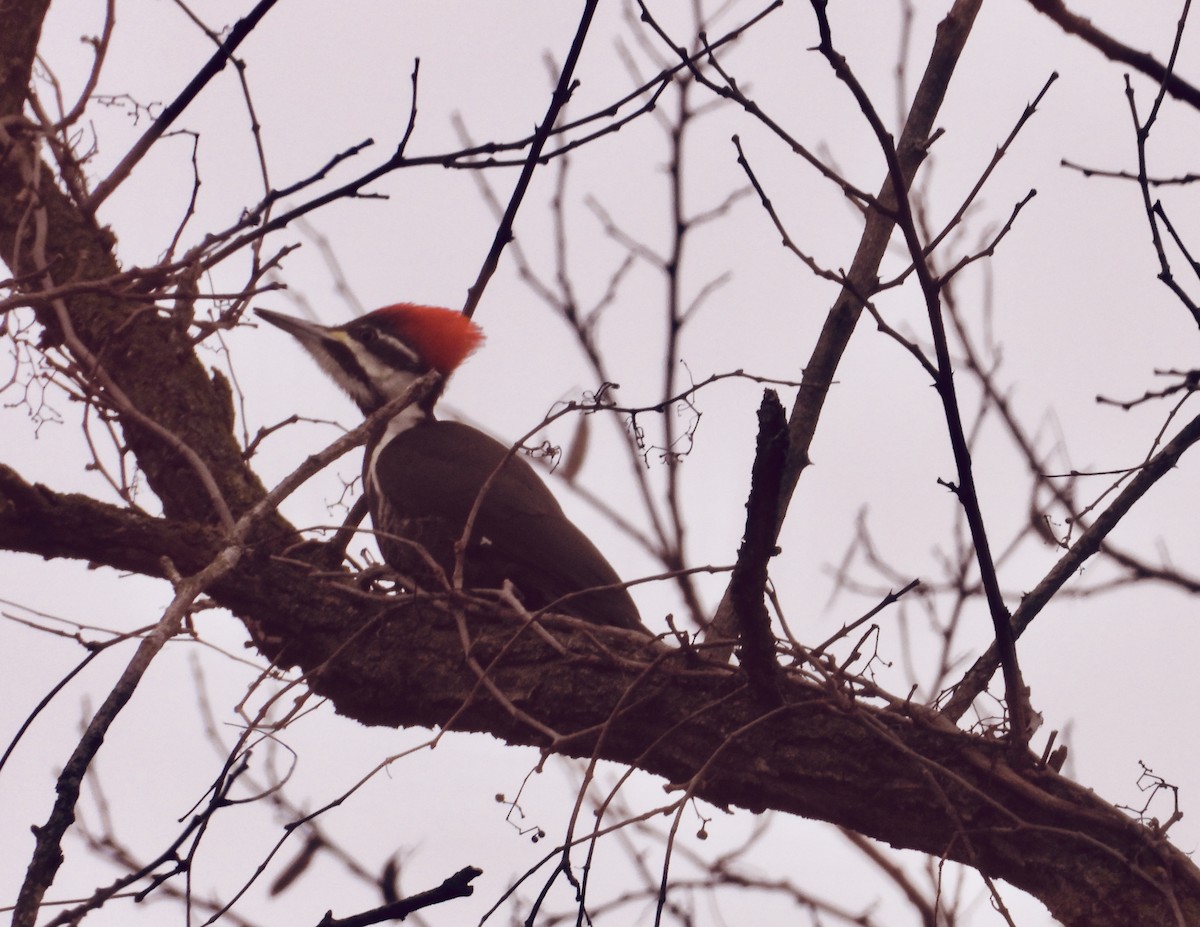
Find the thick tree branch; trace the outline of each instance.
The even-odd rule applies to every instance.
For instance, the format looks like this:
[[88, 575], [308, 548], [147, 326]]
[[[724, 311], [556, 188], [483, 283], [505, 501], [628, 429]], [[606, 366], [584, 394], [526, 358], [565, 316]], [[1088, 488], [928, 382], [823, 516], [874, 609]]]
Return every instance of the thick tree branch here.
[[[509, 742], [635, 765], [716, 804], [776, 810], [833, 822], [883, 841], [964, 862], [1038, 896], [1065, 925], [1172, 923], [1176, 904], [1189, 922], [1200, 922], [1200, 870], [1154, 831], [1130, 819], [1089, 791], [1046, 769], [1014, 770], [1004, 747], [960, 731], [932, 711], [908, 703], [881, 703], [834, 673], [818, 685], [791, 671], [780, 676], [781, 711], [764, 721], [765, 707], [734, 669], [707, 664], [634, 634], [552, 617], [542, 623], [550, 636], [535, 634], [520, 618], [474, 600], [367, 598], [351, 584], [317, 579], [291, 562], [275, 560], [262, 543], [248, 549], [234, 570], [211, 586], [208, 594], [240, 615], [263, 649], [280, 664], [303, 668], [310, 686], [344, 714], [368, 724], [438, 728], [454, 718], [453, 730], [486, 732]], [[49, 556], [65, 556], [64, 539], [70, 539], [71, 556], [124, 569], [160, 570], [151, 552], [162, 542], [176, 545], [183, 570], [210, 558], [222, 539], [213, 527], [172, 522], [28, 485], [10, 470], [0, 468], [0, 545]], [[487, 668], [496, 695], [485, 690], [465, 662], [455, 610], [463, 611], [474, 661]], [[512, 706], [541, 723], [535, 729], [511, 711]], [[547, 728], [561, 733], [548, 743]]]
[[[186, 322], [166, 317], [145, 303], [145, 292], [126, 297], [120, 290], [98, 287], [95, 291], [76, 294], [66, 304], [72, 332], [86, 348], [91, 362], [101, 364], [135, 410], [157, 427], [147, 429], [135, 417], [121, 417], [123, 435], [167, 514], [181, 519], [210, 521], [216, 518], [211, 496], [178, 451], [179, 444], [192, 449], [216, 479], [220, 495], [236, 518], [263, 497], [263, 486], [245, 464], [232, 432], [233, 412], [223, 383], [210, 376], [194, 352]], [[111, 233], [102, 228], [55, 184], [55, 172], [41, 160], [37, 135], [21, 114], [45, 3], [28, 1], [6, 11], [0, 37], [0, 58], [8, 69], [0, 86], [0, 252], [14, 277], [23, 279], [46, 332], [43, 347], [63, 346], [64, 333], [51, 305], [37, 300], [37, 291], [65, 282], [110, 280], [120, 274]], [[280, 531], [285, 524], [276, 514], [271, 527]], [[174, 441], [163, 441], [161, 430], [173, 433]]]
[[44, 18], [49, 6], [49, 0], [14, 0], [5, 5], [3, 13], [3, 28], [0, 32], [0, 119], [11, 123], [20, 114], [25, 102]]

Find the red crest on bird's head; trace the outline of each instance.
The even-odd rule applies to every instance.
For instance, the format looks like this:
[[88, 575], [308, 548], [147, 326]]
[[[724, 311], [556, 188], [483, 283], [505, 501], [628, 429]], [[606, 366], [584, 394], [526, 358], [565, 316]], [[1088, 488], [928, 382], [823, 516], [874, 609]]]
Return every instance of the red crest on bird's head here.
[[429, 366], [446, 378], [471, 354], [482, 344], [485, 336], [481, 328], [460, 312], [451, 309], [406, 303], [399, 303], [378, 309], [364, 316], [359, 321], [368, 320], [397, 337], [414, 349]]

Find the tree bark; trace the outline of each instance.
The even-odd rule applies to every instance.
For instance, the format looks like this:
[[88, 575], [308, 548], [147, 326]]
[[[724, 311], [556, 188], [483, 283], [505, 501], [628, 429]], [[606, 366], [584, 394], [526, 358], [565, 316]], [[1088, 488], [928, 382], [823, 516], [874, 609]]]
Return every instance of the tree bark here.
[[[1200, 922], [1200, 870], [1162, 837], [1075, 783], [1036, 763], [1014, 770], [1002, 745], [959, 730], [927, 708], [879, 699], [831, 673], [821, 685], [787, 673], [779, 683], [783, 706], [766, 710], [741, 671], [627, 632], [556, 618], [546, 619], [549, 641], [497, 606], [474, 600], [367, 598], [349, 582], [315, 578], [301, 565], [273, 558], [267, 540], [249, 550], [233, 573], [209, 592], [243, 619], [261, 649], [283, 666], [300, 666], [312, 691], [330, 699], [340, 713], [367, 724], [481, 731], [507, 742], [636, 766], [717, 805], [780, 811], [837, 824], [891, 844], [958, 861], [1033, 894], [1067, 926]], [[0, 546], [48, 557], [66, 557], [159, 576], [161, 554], [169, 554], [182, 572], [197, 570], [217, 552], [222, 534], [210, 526], [157, 518], [27, 484], [9, 468], [0, 468]], [[470, 655], [486, 672], [496, 692], [480, 687], [459, 640], [459, 619], [469, 628]]]

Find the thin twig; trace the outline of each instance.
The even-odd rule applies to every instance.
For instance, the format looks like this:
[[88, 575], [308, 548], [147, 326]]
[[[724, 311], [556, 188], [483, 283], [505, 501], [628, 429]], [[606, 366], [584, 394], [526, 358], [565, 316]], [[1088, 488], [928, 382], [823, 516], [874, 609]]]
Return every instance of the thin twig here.
[[98, 184], [83, 208], [92, 214], [125, 179], [137, 164], [201, 91], [227, 64], [233, 52], [279, 0], [260, 0], [253, 10], [231, 28], [223, 44], [176, 98], [164, 110], [104, 181]]
[[540, 160], [541, 153], [549, 138], [560, 113], [569, 100], [575, 87], [573, 76], [598, 4], [598, 0], [586, 0], [575, 35], [563, 65], [548, 108], [531, 142], [523, 167], [496, 232], [490, 249], [475, 281], [468, 290], [463, 312], [468, 318], [472, 317], [482, 297], [485, 287], [497, 269], [501, 253], [513, 236], [513, 227], [516, 216]]

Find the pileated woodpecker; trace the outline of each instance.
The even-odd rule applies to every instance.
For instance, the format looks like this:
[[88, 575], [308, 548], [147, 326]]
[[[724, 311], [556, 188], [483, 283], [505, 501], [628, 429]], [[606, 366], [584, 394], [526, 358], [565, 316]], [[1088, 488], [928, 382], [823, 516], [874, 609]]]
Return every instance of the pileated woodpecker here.
[[483, 341], [483, 332], [465, 316], [453, 310], [403, 303], [374, 311], [342, 326], [326, 327], [262, 309], [255, 312], [266, 321], [294, 336], [368, 416], [432, 369], [442, 377], [432, 393], [386, 422], [368, 441], [364, 458], [364, 485], [381, 552], [388, 564], [423, 588], [437, 588], [439, 582], [426, 557], [433, 559], [447, 578], [453, 576], [456, 544], [484, 484], [500, 469], [483, 496], [463, 558], [465, 588], [498, 588], [509, 579], [530, 610], [546, 607], [595, 623], [643, 629], [636, 607], [617, 574], [588, 538], [565, 516], [554, 497], [529, 464], [495, 439], [462, 423], [436, 420], [433, 409], [447, 378]]

